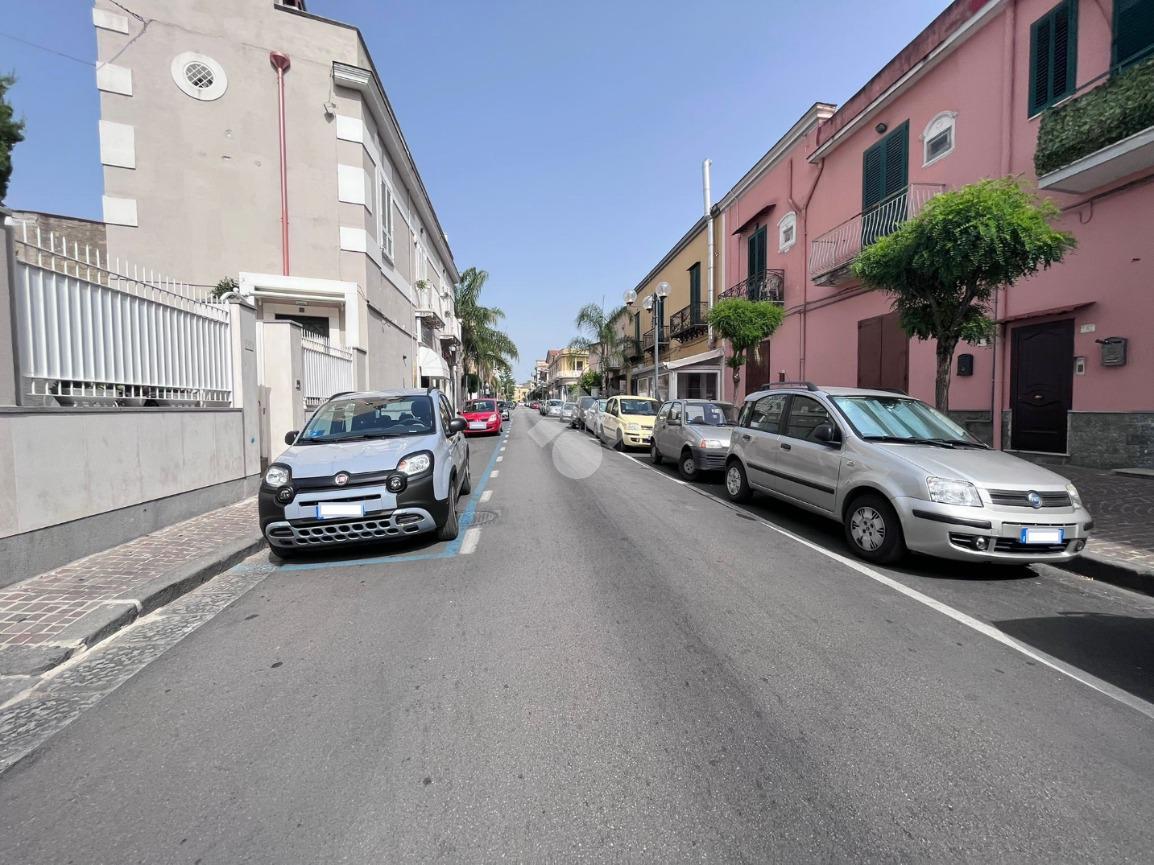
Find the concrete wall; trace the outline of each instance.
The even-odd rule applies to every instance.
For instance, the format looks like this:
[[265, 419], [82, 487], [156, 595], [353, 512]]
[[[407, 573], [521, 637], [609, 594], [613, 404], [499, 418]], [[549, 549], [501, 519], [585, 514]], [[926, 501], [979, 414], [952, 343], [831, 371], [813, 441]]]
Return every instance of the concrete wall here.
[[16, 335], [14, 326], [15, 318], [12, 289], [15, 280], [14, 265], [15, 260], [11, 232], [6, 223], [7, 211], [0, 207], [0, 406], [17, 404], [17, 389], [18, 383]]

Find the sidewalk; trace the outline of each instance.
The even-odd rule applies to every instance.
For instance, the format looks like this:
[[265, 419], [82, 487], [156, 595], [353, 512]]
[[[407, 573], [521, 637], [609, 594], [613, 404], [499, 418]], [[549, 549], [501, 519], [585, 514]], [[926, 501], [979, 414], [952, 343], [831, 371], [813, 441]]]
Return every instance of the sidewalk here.
[[255, 499], [250, 499], [194, 518], [4, 588], [0, 588], [0, 704], [20, 681], [6, 681], [1, 677], [37, 675], [65, 661], [73, 653], [96, 642], [204, 582], [257, 550], [263, 543], [258, 526]]
[[1154, 478], [1119, 475], [1110, 471], [1072, 466], [1062, 466], [1054, 468], [1073, 482], [1094, 519], [1095, 527], [1092, 538], [1083, 556], [1071, 564], [1070, 569], [1088, 576], [1154, 594]]

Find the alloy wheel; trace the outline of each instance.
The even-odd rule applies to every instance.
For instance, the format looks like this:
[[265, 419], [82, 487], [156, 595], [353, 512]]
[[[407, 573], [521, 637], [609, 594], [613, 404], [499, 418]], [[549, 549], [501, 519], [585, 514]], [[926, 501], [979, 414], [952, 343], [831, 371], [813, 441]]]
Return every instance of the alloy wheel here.
[[867, 505], [856, 509], [851, 517], [850, 528], [850, 534], [854, 541], [861, 549], [871, 552], [875, 551], [881, 547], [885, 540], [886, 528], [885, 520], [877, 510]]
[[731, 496], [736, 496], [740, 493], [742, 486], [742, 481], [739, 470], [736, 465], [731, 465], [726, 472], [726, 486], [727, 490]]

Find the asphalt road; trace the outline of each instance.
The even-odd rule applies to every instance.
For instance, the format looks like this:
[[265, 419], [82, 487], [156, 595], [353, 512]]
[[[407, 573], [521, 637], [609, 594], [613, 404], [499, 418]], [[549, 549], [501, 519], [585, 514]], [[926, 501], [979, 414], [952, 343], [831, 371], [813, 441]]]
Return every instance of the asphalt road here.
[[1002, 571], [914, 562], [900, 570], [861, 569], [847, 562], [836, 530], [762, 500], [738, 512], [659, 471], [600, 447], [585, 435], [520, 409], [508, 439], [472, 442], [476, 486], [473, 526], [453, 550], [432, 544], [284, 567], [248, 563], [253, 587], [99, 700], [35, 754], [0, 776], [0, 863], [46, 863], [597, 862], [1149, 862], [1154, 845], [1153, 610], [1151, 600], [1045, 568]]

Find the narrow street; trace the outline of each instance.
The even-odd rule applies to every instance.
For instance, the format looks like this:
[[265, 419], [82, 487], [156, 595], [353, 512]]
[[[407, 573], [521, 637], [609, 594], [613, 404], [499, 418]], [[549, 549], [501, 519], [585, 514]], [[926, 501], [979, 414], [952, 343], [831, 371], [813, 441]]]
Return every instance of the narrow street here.
[[[347, 559], [319, 558], [281, 567], [265, 552], [235, 569], [255, 585], [118, 687], [92, 700], [76, 720], [0, 777], [0, 861], [7, 863], [283, 863], [429, 861], [600, 862], [946, 862], [1144, 862], [1154, 846], [1148, 779], [1154, 774], [1151, 659], [1154, 607], [1151, 600], [1045, 568], [985, 571], [925, 563], [885, 572], [844, 563], [838, 531], [759, 499], [742, 514], [659, 471], [599, 446], [592, 438], [522, 408], [498, 438], [472, 440], [473, 517], [459, 544], [377, 549]], [[99, 686], [101, 656], [133, 638], [131, 628], [62, 673], [82, 688], [86, 668]], [[182, 616], [180, 603], [153, 618]]]

